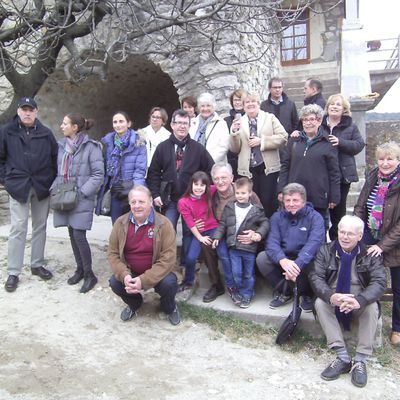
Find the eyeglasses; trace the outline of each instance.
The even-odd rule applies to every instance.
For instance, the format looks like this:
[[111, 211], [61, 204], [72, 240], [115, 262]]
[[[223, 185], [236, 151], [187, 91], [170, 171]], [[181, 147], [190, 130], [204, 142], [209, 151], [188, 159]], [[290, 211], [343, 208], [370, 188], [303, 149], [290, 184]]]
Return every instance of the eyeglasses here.
[[213, 181], [216, 182], [227, 182], [230, 178], [226, 176], [222, 176], [224, 177], [217, 177], [213, 178]]
[[314, 123], [320, 119], [315, 117], [311, 117], [309, 118], [303, 118], [302, 120], [303, 124], [306, 123]]
[[344, 231], [343, 230], [339, 230], [338, 233], [343, 236], [346, 236], [350, 238], [353, 238], [357, 236], [357, 233]]
[[183, 127], [188, 126], [189, 126], [189, 122], [173, 121], [172, 120], [172, 124], [178, 125], [180, 126], [185, 126]]
[[151, 118], [154, 119], [162, 119], [162, 117], [160, 116], [156, 116], [152, 115]]

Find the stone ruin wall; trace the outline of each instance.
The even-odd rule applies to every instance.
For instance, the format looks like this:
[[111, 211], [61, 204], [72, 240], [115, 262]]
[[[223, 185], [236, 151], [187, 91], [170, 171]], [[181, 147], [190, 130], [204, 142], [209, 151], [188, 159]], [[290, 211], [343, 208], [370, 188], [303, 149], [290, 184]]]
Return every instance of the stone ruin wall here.
[[[262, 98], [266, 95], [266, 83], [270, 76], [275, 75], [278, 67], [278, 40], [273, 40], [266, 53], [258, 62], [247, 64], [236, 64], [247, 57], [253, 58], [265, 50], [266, 45], [254, 37], [243, 34], [239, 36], [231, 34], [226, 36], [218, 48], [218, 54], [228, 66], [218, 63], [208, 49], [207, 43], [184, 52], [176, 56], [163, 57], [159, 55], [145, 57], [132, 55], [122, 64], [112, 62], [108, 63], [107, 80], [103, 81], [96, 76], [91, 76], [78, 84], [67, 81], [64, 72], [65, 55], [60, 55], [57, 70], [48, 79], [36, 96], [39, 106], [39, 117], [43, 123], [51, 128], [57, 137], [61, 136], [59, 126], [65, 113], [77, 111], [86, 117], [96, 119], [96, 125], [91, 132], [92, 136], [99, 139], [111, 129], [111, 120], [113, 112], [124, 109], [131, 115], [136, 129], [148, 125], [148, 113], [151, 107], [156, 105], [164, 107], [170, 115], [179, 105], [179, 99], [188, 95], [198, 96], [202, 92], [209, 91], [215, 96], [217, 103], [217, 111], [222, 114], [226, 114], [230, 108], [229, 97], [232, 91], [240, 87], [259, 93]], [[5, 109], [11, 100], [12, 90], [5, 78], [0, 79], [0, 112]], [[0, 187], [0, 223], [9, 223], [8, 197], [4, 189]], [[151, 44], [141, 41], [141, 48], [148, 48]], [[192, 41], [199, 41], [203, 39], [193, 36]], [[82, 39], [80, 47], [84, 48], [86, 42]]]

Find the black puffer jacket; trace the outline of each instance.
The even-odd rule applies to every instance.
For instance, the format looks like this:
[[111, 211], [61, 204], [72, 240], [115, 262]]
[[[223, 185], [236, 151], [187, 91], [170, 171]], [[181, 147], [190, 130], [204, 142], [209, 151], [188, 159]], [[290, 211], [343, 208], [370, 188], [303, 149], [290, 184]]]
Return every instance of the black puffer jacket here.
[[361, 152], [365, 145], [365, 143], [356, 125], [352, 122], [352, 118], [349, 116], [342, 116], [340, 123], [331, 130], [327, 122], [327, 116], [324, 116], [322, 124], [323, 129], [329, 134], [332, 134], [339, 139], [338, 152], [339, 166], [341, 174], [341, 182], [346, 183], [356, 182], [360, 179], [358, 177], [356, 164], [354, 156]]
[[333, 203], [338, 204], [340, 200], [340, 174], [338, 162], [337, 148], [331, 145], [326, 132], [322, 131], [317, 141], [307, 149], [306, 137], [302, 136], [295, 138], [291, 137], [288, 142], [282, 163], [279, 177], [278, 188], [278, 193], [282, 192], [283, 187], [290, 183], [296, 182], [301, 184], [306, 188], [308, 201], [312, 202], [314, 208], [324, 209], [328, 208], [328, 203]]
[[[386, 271], [383, 265], [383, 260], [381, 256], [375, 257], [367, 255], [365, 244], [360, 243], [360, 251], [356, 258], [355, 268], [363, 290], [355, 297], [361, 307], [370, 304], [379, 300], [386, 288]], [[321, 247], [314, 261], [314, 265], [309, 273], [309, 281], [313, 289], [316, 296], [322, 299], [325, 303], [330, 303], [330, 298], [336, 292], [330, 287], [335, 280], [338, 273], [340, 260], [335, 247], [336, 240]]]
[[27, 128], [20, 124], [20, 120], [17, 116], [13, 121], [1, 127], [0, 134], [0, 183], [4, 185], [10, 196], [19, 202], [23, 203], [27, 202], [30, 189], [33, 187], [40, 201], [49, 196], [49, 189], [57, 174], [57, 160], [58, 146], [53, 133], [38, 120], [35, 121], [35, 125], [31, 128]]
[[256, 253], [258, 247], [258, 243], [254, 242], [250, 244], [246, 244], [240, 243], [237, 239], [237, 234], [243, 234], [243, 231], [248, 230], [252, 230], [261, 235], [263, 240], [264, 239], [269, 230], [270, 226], [268, 218], [266, 217], [263, 209], [261, 206], [253, 204], [253, 206], [249, 211], [239, 228], [238, 232], [236, 234], [236, 226], [235, 203], [236, 202], [232, 201], [225, 206], [220, 222], [220, 224], [213, 236], [214, 238], [219, 240], [225, 236], [228, 248], [233, 247], [240, 250]]

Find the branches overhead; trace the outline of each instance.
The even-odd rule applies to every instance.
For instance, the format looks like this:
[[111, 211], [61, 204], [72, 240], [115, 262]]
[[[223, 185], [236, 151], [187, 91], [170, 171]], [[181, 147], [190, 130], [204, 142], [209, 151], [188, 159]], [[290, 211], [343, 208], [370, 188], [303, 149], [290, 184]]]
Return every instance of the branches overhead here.
[[[103, 79], [105, 75], [104, 67], [109, 58], [123, 62], [130, 54], [160, 54], [164, 56], [173, 56], [195, 49], [209, 49], [220, 63], [243, 63], [261, 59], [271, 43], [275, 43], [282, 28], [280, 20], [287, 17], [287, 10], [291, 11], [291, 17], [294, 21], [306, 7], [313, 9], [317, 0], [140, 0], [2, 0], [0, 7], [0, 75], [5, 75], [13, 86], [33, 70], [45, 77], [54, 70], [59, 53], [63, 48], [67, 50], [69, 60], [65, 60], [65, 71], [70, 80], [76, 81], [90, 73], [99, 73]], [[237, 54], [230, 59], [224, 58], [221, 48], [229, 38], [239, 41], [246, 41], [251, 36], [256, 37], [259, 42], [265, 44], [263, 50], [248, 56]], [[344, 0], [336, 0], [337, 5]]]

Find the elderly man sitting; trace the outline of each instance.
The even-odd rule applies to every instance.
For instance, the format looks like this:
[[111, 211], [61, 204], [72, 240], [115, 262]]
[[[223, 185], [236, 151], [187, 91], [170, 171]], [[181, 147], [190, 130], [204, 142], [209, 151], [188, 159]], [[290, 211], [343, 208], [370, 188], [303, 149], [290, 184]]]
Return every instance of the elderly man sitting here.
[[176, 238], [174, 229], [170, 221], [162, 215], [154, 211], [152, 206], [153, 202], [150, 191], [146, 187], [138, 185], [131, 189], [128, 196], [131, 212], [123, 215], [116, 220], [109, 240], [108, 259], [114, 274], [110, 279], [110, 287], [128, 306], [121, 312], [121, 320], [128, 321], [136, 316], [136, 312], [143, 302], [142, 290], [153, 288], [160, 295], [161, 309], [166, 313], [171, 324], [177, 326], [180, 322], [180, 314], [175, 302], [175, 296], [178, 288], [176, 275], [172, 271], [176, 261]]
[[[361, 242], [364, 226], [363, 221], [355, 216], [344, 216], [338, 226], [338, 240], [322, 246], [318, 253], [309, 276], [310, 282], [316, 295], [315, 308], [321, 326], [327, 338], [328, 347], [336, 351], [337, 358], [321, 373], [321, 377], [326, 380], [335, 380], [342, 374], [352, 371], [351, 381], [355, 386], [362, 387], [367, 384], [367, 372], [365, 362], [366, 357], [372, 354], [373, 344], [379, 316], [379, 308], [377, 302], [384, 292], [386, 285], [386, 273], [384, 269], [382, 257], [376, 257], [367, 254], [365, 245]], [[342, 330], [350, 330], [352, 323], [356, 318], [358, 322], [358, 342], [353, 363], [347, 351]]]

